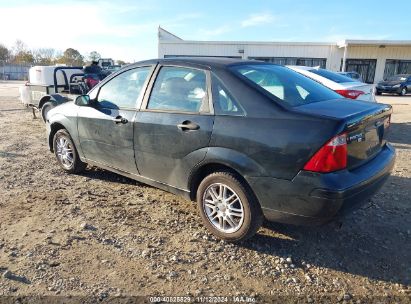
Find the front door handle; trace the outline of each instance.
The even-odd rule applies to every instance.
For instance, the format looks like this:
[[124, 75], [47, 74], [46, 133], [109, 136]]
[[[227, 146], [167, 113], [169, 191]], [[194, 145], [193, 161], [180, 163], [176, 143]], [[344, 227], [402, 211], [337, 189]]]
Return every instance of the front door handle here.
[[117, 124], [124, 124], [128, 123], [128, 120], [127, 119], [122, 117], [123, 116], [117, 116], [117, 117], [113, 119], [113, 122]]
[[185, 121], [184, 121], [180, 124], [177, 125], [177, 129], [178, 128], [183, 131], [197, 130], [201, 127], [199, 125], [188, 120], [187, 120]]

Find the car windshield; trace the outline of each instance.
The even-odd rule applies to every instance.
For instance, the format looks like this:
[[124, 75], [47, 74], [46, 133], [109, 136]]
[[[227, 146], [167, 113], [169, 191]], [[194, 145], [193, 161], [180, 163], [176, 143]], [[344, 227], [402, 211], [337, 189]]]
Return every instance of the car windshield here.
[[324, 69], [310, 69], [309, 72], [313, 73], [328, 79], [337, 83], [344, 83], [351, 82], [355, 82], [355, 80], [347, 76], [329, 71]]
[[398, 76], [398, 75], [396, 76], [392, 76], [387, 78], [387, 81], [405, 81], [406, 79], [406, 77], [402, 76]]
[[245, 77], [272, 95], [276, 97], [277, 101], [293, 106], [297, 106], [317, 102], [326, 100], [342, 98], [342, 96], [311, 79], [293, 71], [285, 67], [272, 64], [249, 64], [233, 66], [230, 69], [239, 74]]

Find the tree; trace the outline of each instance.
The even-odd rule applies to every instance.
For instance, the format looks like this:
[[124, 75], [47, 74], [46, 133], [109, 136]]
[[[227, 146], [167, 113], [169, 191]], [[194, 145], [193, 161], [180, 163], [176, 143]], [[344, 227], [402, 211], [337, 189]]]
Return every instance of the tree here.
[[90, 53], [88, 57], [90, 62], [94, 61], [98, 61], [101, 57], [101, 56], [97, 51], [94, 51], [90, 52]]
[[19, 64], [30, 63], [34, 63], [34, 57], [31, 51], [23, 51], [21, 52], [20, 52], [14, 56], [14, 62]]
[[61, 63], [65, 64], [69, 66], [82, 66], [84, 63], [84, 57], [76, 50], [72, 48], [69, 48], [65, 50], [63, 54], [58, 60], [59, 63]]
[[12, 49], [13, 51], [13, 62], [16, 63], [33, 63], [34, 61], [34, 57], [31, 51], [29, 50], [24, 42], [18, 39], [15, 43]]
[[12, 48], [14, 55], [21, 53], [23, 53], [27, 52], [28, 49], [27, 46], [22, 40], [18, 39], [17, 39], [13, 47]]
[[33, 54], [35, 63], [39, 65], [51, 65], [55, 63], [56, 59], [56, 50], [52, 48], [41, 48], [33, 50]]
[[10, 52], [8, 48], [1, 44], [0, 45], [0, 61], [6, 61], [8, 60], [10, 56]]
[[126, 62], [122, 60], [116, 60], [117, 65], [122, 65], [120, 66], [126, 65]]

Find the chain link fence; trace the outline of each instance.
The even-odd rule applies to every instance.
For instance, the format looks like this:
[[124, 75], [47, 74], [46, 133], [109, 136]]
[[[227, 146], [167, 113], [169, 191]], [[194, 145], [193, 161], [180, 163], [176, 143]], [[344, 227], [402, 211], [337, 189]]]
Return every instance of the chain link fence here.
[[0, 60], [0, 80], [28, 80], [28, 74], [29, 68], [33, 66], [31, 64], [23, 63], [20, 64], [10, 63], [6, 61]]

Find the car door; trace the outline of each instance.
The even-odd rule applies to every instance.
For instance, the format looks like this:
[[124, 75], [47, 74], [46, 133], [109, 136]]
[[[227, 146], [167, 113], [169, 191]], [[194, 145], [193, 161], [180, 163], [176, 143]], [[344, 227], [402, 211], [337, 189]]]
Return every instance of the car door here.
[[150, 93], [146, 97], [141, 109], [137, 114], [135, 121], [135, 155], [140, 174], [145, 177], [156, 181], [182, 189], [187, 189], [186, 177], [191, 169], [205, 158], [212, 131], [214, 118], [212, 109], [209, 71], [196, 68], [177, 66], [159, 66], [149, 87]]
[[138, 174], [134, 156], [133, 143], [133, 120], [137, 110], [140, 105], [149, 76], [152, 72], [153, 66], [144, 66], [130, 69], [123, 72], [117, 75], [102, 85], [98, 90], [96, 98], [91, 102], [90, 106], [83, 106], [79, 108], [78, 117], [78, 126], [80, 146], [85, 157], [89, 160], [131, 173]]

